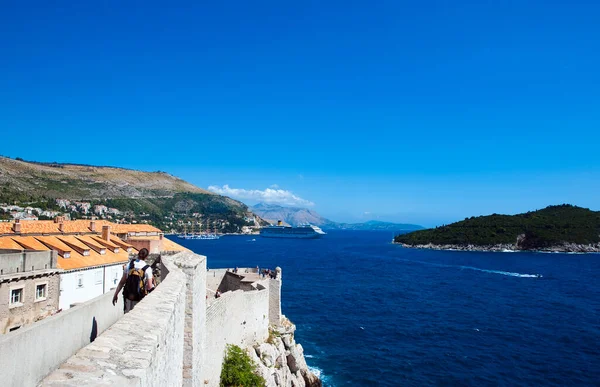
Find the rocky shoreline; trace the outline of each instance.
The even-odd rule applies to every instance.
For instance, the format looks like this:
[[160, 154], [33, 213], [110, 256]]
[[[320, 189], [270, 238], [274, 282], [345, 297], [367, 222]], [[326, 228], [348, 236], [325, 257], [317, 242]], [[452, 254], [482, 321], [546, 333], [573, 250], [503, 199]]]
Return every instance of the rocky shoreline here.
[[264, 378], [266, 387], [321, 387], [322, 383], [318, 376], [309, 370], [305, 360], [302, 346], [294, 341], [294, 332], [297, 327], [284, 317], [280, 327], [270, 327], [270, 334], [267, 342], [249, 347], [248, 352], [250, 356], [254, 361], [257, 366], [258, 373]]
[[600, 244], [585, 244], [565, 243], [561, 245], [535, 249], [525, 249], [515, 244], [507, 244], [487, 245], [483, 246], [477, 245], [453, 245], [455, 244], [437, 245], [431, 243], [427, 244], [411, 245], [403, 243], [392, 242], [398, 244], [406, 248], [429, 249], [434, 250], [457, 251], [470, 251], [493, 252], [541, 252], [564, 253], [600, 253]]

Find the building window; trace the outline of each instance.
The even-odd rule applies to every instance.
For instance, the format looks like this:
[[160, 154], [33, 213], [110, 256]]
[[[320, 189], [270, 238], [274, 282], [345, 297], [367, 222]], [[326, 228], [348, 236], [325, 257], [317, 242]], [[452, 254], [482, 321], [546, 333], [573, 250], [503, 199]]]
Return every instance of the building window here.
[[46, 300], [47, 284], [38, 284], [36, 287], [36, 301], [39, 300]]
[[103, 282], [103, 274], [102, 270], [97, 270], [95, 273], [95, 283], [98, 284], [102, 284]]
[[83, 286], [83, 276], [82, 274], [78, 274], [77, 277], [77, 286], [78, 288], [82, 288]]
[[19, 325], [20, 326], [16, 326], [9, 329], [9, 332], [11, 332], [19, 329], [21, 326]]
[[10, 304], [16, 306], [21, 305], [23, 301], [23, 288], [18, 288], [20, 289], [13, 289], [11, 290], [10, 299]]

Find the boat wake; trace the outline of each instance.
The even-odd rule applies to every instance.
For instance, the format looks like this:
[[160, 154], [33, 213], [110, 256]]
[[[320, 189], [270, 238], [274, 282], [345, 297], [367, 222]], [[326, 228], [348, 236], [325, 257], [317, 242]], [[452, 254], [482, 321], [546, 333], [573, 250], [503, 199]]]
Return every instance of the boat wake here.
[[526, 274], [511, 272], [492, 270], [483, 269], [467, 266], [457, 266], [463, 269], [465, 269], [478, 271], [509, 276], [524, 278], [540, 278], [543, 276], [540, 274]]
[[492, 274], [496, 274], [515, 277], [524, 278], [540, 278], [544, 277], [540, 274], [527, 274], [512, 272], [485, 269], [469, 266], [455, 265], [451, 265], [441, 264], [423, 261], [418, 261], [405, 259], [401, 259], [404, 261], [418, 263], [428, 265], [440, 267], [457, 268], [467, 270], [471, 270], [483, 272]]

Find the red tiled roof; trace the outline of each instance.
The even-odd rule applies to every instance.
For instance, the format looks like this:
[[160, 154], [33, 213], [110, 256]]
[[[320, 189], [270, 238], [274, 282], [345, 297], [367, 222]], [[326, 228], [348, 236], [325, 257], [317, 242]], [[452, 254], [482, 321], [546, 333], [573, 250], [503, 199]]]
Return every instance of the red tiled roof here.
[[[73, 233], [89, 233], [93, 232], [90, 227], [93, 221], [95, 224], [95, 233], [101, 233], [103, 226], [111, 226], [111, 233], [146, 232], [153, 232], [160, 233], [161, 230], [153, 226], [145, 224], [118, 224], [110, 222], [106, 220], [66, 220], [62, 222], [63, 231], [61, 233], [59, 224], [53, 220], [20, 220], [21, 230], [21, 234], [50, 234]], [[14, 222], [0, 222], [0, 235], [5, 234], [14, 234], [13, 228]]]

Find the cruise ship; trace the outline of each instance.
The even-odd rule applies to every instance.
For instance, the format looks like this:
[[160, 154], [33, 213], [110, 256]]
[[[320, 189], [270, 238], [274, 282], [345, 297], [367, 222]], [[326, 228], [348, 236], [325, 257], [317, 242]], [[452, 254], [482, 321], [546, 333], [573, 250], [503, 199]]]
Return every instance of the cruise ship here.
[[260, 234], [262, 237], [279, 238], [302, 238], [306, 239], [313, 238], [318, 238], [326, 234], [319, 227], [312, 225], [308, 224], [304, 225], [300, 225], [296, 227], [286, 226], [282, 225], [280, 220], [277, 225], [273, 226], [265, 227], [261, 229]]

